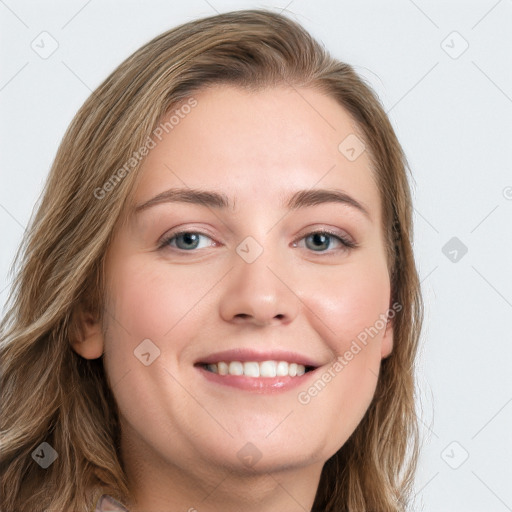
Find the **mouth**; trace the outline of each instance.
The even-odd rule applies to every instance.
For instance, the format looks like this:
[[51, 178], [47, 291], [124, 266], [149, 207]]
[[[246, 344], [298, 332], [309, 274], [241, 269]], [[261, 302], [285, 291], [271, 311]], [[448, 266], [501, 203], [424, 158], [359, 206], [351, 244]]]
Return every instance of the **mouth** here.
[[199, 365], [207, 371], [222, 376], [228, 376], [228, 375], [258, 378], [293, 377], [299, 377], [317, 368], [315, 367], [286, 361], [268, 360], [263, 362], [253, 361], [220, 361], [216, 363], [199, 363]]
[[290, 351], [272, 351], [264, 353], [246, 349], [235, 349], [214, 354], [200, 359], [194, 365], [209, 382], [245, 390], [250, 390], [258, 392], [271, 392], [288, 390], [303, 383], [321, 364], [305, 356]]

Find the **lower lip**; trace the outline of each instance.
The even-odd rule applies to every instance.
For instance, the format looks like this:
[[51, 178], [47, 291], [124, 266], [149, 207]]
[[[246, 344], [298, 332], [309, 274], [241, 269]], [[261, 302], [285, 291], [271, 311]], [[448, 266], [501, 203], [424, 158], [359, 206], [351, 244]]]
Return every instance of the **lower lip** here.
[[288, 376], [274, 377], [254, 377], [231, 375], [220, 375], [207, 370], [200, 366], [196, 367], [207, 380], [214, 383], [253, 392], [262, 393], [274, 393], [287, 391], [305, 383], [318, 368], [302, 375], [293, 377]]

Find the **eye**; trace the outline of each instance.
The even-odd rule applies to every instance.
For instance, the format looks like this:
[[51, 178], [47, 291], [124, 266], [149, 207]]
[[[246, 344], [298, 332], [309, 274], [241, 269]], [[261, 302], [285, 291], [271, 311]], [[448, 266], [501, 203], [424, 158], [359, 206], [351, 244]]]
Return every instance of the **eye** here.
[[200, 245], [201, 238], [212, 240], [209, 236], [198, 232], [186, 231], [182, 231], [180, 232], [172, 233], [163, 240], [160, 245], [161, 248], [168, 246], [182, 250], [189, 251], [195, 249], [199, 249], [211, 246], [212, 244]]
[[[341, 235], [324, 230], [320, 230], [308, 234], [304, 237], [298, 240], [298, 242], [304, 240], [306, 247], [314, 252], [325, 252], [329, 249], [335, 250], [335, 248], [330, 247], [334, 244], [340, 246], [339, 250], [345, 250], [357, 247], [356, 243]], [[297, 240], [293, 245], [297, 246]]]
[[[356, 243], [344, 236], [324, 230], [318, 230], [310, 233], [294, 242], [292, 246], [297, 247], [299, 242], [305, 241], [305, 247], [315, 252], [320, 253], [331, 252], [327, 249], [337, 250], [331, 246], [338, 245], [338, 250], [342, 251], [357, 247]], [[206, 239], [212, 241], [211, 237], [199, 232], [189, 231], [180, 231], [172, 233], [165, 237], [159, 245], [159, 248], [171, 247], [175, 249], [186, 251], [192, 251], [196, 249], [201, 249], [213, 246], [215, 242], [210, 244], [206, 242], [201, 243], [201, 239]]]

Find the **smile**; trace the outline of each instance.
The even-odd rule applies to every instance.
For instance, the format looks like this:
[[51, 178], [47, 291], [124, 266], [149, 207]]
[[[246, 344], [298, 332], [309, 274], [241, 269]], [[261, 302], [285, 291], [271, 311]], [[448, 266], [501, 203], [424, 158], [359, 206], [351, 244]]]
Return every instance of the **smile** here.
[[244, 362], [236, 361], [212, 363], [201, 365], [208, 371], [223, 376], [231, 375], [236, 376], [243, 376], [256, 378], [293, 377], [301, 376], [315, 368], [309, 366], [285, 361], [268, 360], [266, 361], [246, 361]]
[[315, 373], [323, 363], [298, 352], [287, 350], [268, 350], [264, 352], [247, 348], [236, 348], [198, 357], [194, 364], [200, 375], [210, 384], [218, 385], [227, 389], [237, 389], [259, 393], [277, 393], [284, 392], [305, 384]]

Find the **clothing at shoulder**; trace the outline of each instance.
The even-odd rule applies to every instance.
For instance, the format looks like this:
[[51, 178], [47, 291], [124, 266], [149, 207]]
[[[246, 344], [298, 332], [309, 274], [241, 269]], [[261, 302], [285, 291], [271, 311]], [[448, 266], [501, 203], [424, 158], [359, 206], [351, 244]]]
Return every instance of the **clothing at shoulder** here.
[[103, 494], [98, 500], [94, 512], [130, 512], [123, 505], [107, 494]]

